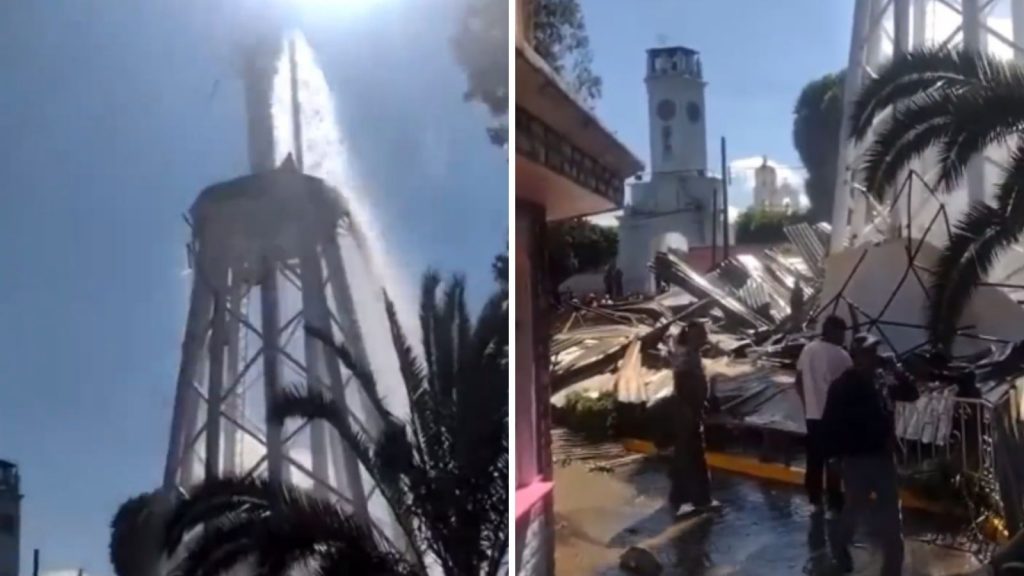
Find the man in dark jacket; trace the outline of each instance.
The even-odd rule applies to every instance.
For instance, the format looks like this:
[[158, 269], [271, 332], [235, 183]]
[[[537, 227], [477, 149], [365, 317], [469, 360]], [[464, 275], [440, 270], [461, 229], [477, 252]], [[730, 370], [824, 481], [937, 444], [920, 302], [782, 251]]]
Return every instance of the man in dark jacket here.
[[874, 512], [883, 553], [882, 576], [896, 576], [901, 574], [904, 554], [897, 471], [894, 456], [896, 446], [893, 401], [913, 402], [919, 397], [918, 391], [907, 376], [893, 366], [883, 371], [878, 351], [879, 340], [867, 335], [861, 335], [853, 341], [853, 366], [842, 374], [829, 389], [822, 421], [827, 437], [826, 443], [829, 454], [840, 459], [846, 500], [833, 546], [833, 553], [837, 562], [844, 571], [853, 572], [849, 545], [866, 512]]
[[709, 476], [706, 462], [703, 427], [704, 414], [709, 394], [708, 383], [702, 364], [700, 353], [707, 343], [707, 330], [701, 322], [689, 322], [677, 339], [678, 352], [673, 366], [674, 400], [673, 436], [674, 451], [670, 469], [671, 491], [668, 501], [678, 516], [708, 509], [715, 504], [711, 497]]

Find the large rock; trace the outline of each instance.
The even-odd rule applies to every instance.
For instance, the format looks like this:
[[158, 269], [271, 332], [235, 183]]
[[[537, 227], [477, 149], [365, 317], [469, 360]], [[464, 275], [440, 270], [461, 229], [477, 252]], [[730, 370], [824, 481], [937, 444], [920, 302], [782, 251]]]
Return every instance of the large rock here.
[[632, 546], [623, 553], [620, 557], [619, 567], [626, 572], [639, 576], [657, 576], [661, 574], [662, 570], [662, 565], [654, 554], [644, 548]]

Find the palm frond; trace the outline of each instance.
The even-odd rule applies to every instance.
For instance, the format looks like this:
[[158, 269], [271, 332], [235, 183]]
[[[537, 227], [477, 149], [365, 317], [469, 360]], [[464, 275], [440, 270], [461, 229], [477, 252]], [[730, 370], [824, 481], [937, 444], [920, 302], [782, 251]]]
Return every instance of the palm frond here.
[[931, 290], [933, 295], [928, 313], [928, 325], [932, 337], [938, 345], [947, 349], [952, 344], [960, 318], [979, 282], [986, 277], [1002, 253], [1019, 240], [1024, 228], [1024, 140], [1016, 145], [995, 196], [996, 206], [980, 203], [974, 205], [958, 223], [936, 264]]
[[386, 418], [389, 412], [383, 401], [375, 378], [372, 372], [368, 367], [363, 365], [357, 360], [352, 352], [346, 345], [335, 342], [331, 333], [318, 327], [306, 324], [304, 328], [305, 332], [335, 354], [345, 367], [362, 387], [365, 396], [380, 417]]
[[864, 86], [854, 103], [854, 108], [851, 114], [851, 136], [856, 142], [865, 138], [877, 116], [893, 105], [937, 88], [951, 93], [967, 87], [977, 87], [999, 77], [1002, 63], [988, 54], [946, 47], [931, 47], [909, 52], [893, 59], [879, 70], [874, 78]]
[[[427, 383], [428, 376], [424, 374], [423, 367], [408, 342], [398, 320], [394, 305], [390, 298], [385, 294], [385, 307], [392, 337], [409, 402], [412, 432], [416, 439], [413, 445], [420, 460], [428, 467], [440, 465], [450, 445], [450, 441], [441, 421], [442, 416], [439, 409], [440, 403], [434, 390]], [[433, 280], [428, 274], [424, 280], [424, 286]], [[438, 314], [434, 313], [431, 323], [435, 321]], [[428, 326], [424, 325], [423, 331], [426, 335]]]
[[994, 198], [996, 205], [1010, 224], [1016, 226], [1024, 224], [1024, 139], [1019, 139], [1010, 157], [1008, 166], [1003, 175], [1003, 180], [996, 190]]
[[440, 275], [434, 269], [428, 269], [424, 274], [421, 281], [420, 300], [420, 318], [422, 337], [422, 344], [426, 369], [427, 386], [431, 389], [437, 389], [435, 360], [436, 358], [436, 348], [434, 330], [434, 323], [436, 319], [437, 293], [441, 283]]
[[883, 199], [884, 191], [896, 183], [905, 169], [931, 147], [943, 141], [951, 129], [951, 121], [938, 108], [944, 105], [936, 95], [927, 95], [913, 101], [893, 112], [884, 123], [861, 158], [860, 177], [866, 189], [877, 198]]
[[949, 242], [938, 259], [931, 288], [932, 296], [929, 305], [929, 329], [937, 344], [947, 349], [952, 343], [956, 333], [956, 325], [981, 279], [986, 275], [1000, 254], [1016, 240], [1020, 234], [1008, 228], [1004, 216], [998, 208], [980, 202], [973, 205], [956, 225]]
[[294, 562], [310, 560], [325, 547], [346, 556], [351, 573], [364, 574], [386, 573], [396, 566], [406, 565], [396, 550], [377, 538], [370, 528], [347, 514], [330, 502], [303, 491], [282, 492], [281, 512], [273, 517], [263, 536], [264, 552], [260, 554], [262, 563], [273, 565], [282, 572], [270, 576], [285, 576]]
[[223, 514], [205, 524], [194, 540], [188, 543], [187, 552], [174, 572], [176, 576], [218, 576], [229, 572], [245, 559], [252, 557], [261, 549], [255, 537], [258, 525], [267, 521], [266, 515], [243, 514], [236, 511]]
[[458, 300], [461, 286], [459, 280], [454, 278], [444, 286], [440, 309], [432, 322], [434, 331], [435, 357], [433, 362], [434, 372], [431, 379], [434, 383], [433, 391], [438, 400], [437, 407], [443, 407], [446, 403], [450, 402], [456, 376], [457, 348], [457, 343], [455, 330]]
[[455, 347], [456, 355], [455, 363], [456, 367], [456, 376], [453, 388], [455, 402], [465, 387], [472, 387], [477, 384], [473, 378], [472, 367], [477, 359], [473, 352], [472, 327], [472, 321], [467, 308], [465, 295], [466, 293], [465, 280], [464, 276], [453, 276], [451, 283], [457, 287], [457, 291], [451, 295], [455, 300], [455, 314], [456, 322], [454, 328], [456, 343]]
[[211, 479], [193, 488], [189, 495], [174, 507], [166, 523], [164, 548], [171, 551], [176, 550], [187, 533], [194, 529], [223, 515], [238, 512], [258, 514], [269, 509], [267, 494], [269, 483], [265, 478], [246, 478], [229, 477]]
[[970, 160], [992, 144], [1003, 140], [1024, 128], [1024, 76], [1018, 70], [1013, 73], [1007, 70], [1008, 81], [954, 94], [948, 100], [948, 117], [951, 121], [951, 129], [940, 149], [940, 173], [937, 181], [938, 187], [951, 188], [959, 182]]
[[311, 572], [312, 576], [337, 576], [345, 574], [371, 574], [383, 576], [412, 576], [422, 574], [400, 558], [394, 558], [386, 565], [376, 563], [372, 565], [353, 566], [349, 556], [344, 549], [331, 548], [321, 554], [319, 560]]
[[[346, 415], [341, 414], [333, 400], [320, 390], [308, 390], [295, 387], [288, 387], [278, 392], [268, 411], [268, 417], [274, 423], [282, 423], [289, 418], [321, 419], [332, 425], [377, 486], [381, 494], [392, 510], [402, 532], [410, 542], [415, 543], [422, 539], [423, 531], [416, 523], [417, 516], [410, 503], [408, 484], [402, 474], [401, 466], [395, 463], [396, 444], [404, 442], [408, 450], [408, 439], [403, 425], [389, 413], [385, 419], [381, 437], [375, 444], [363, 434], [348, 424]], [[424, 561], [421, 553], [416, 549], [416, 560], [421, 566]]]
[[992, 144], [1003, 140], [1024, 128], [1024, 72], [1017, 67], [1000, 64], [1000, 73], [989, 75], [994, 83], [963, 89], [942, 85], [899, 102], [886, 122], [879, 119], [882, 124], [865, 156], [863, 169], [865, 186], [877, 195], [899, 177], [899, 173], [931, 146], [939, 145], [940, 174], [937, 183], [940, 189], [950, 189], [959, 182], [970, 160]]
[[159, 559], [162, 538], [160, 534], [163, 522], [156, 509], [159, 497], [157, 493], [147, 492], [129, 499], [120, 506], [111, 523], [111, 537], [109, 545], [110, 562], [117, 576], [145, 576]]
[[[507, 349], [509, 332], [508, 311], [505, 305], [505, 296], [501, 293], [495, 293], [485, 303], [477, 319], [471, 339], [473, 344], [471, 357], [482, 363], [490, 365], [495, 369], [507, 371], [507, 359], [500, 356]], [[503, 382], [489, 382], [484, 386], [493, 386], [493, 391], [505, 387]], [[503, 398], [507, 407], [507, 393]]]

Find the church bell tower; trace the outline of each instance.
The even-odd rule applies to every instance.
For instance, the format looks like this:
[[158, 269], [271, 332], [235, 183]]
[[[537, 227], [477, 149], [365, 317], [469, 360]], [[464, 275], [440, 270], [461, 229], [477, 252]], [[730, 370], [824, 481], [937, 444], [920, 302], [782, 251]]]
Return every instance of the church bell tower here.
[[707, 162], [704, 87], [700, 56], [697, 51], [679, 46], [653, 49], [647, 51], [646, 83], [649, 103], [649, 123], [651, 168], [653, 173], [706, 172]]

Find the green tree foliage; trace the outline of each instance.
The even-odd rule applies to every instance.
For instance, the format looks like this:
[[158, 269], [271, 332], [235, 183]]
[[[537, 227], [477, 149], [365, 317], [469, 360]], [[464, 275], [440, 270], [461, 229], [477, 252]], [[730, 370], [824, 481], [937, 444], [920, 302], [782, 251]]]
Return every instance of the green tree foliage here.
[[506, 246], [506, 250], [503, 254], [496, 255], [492, 263], [492, 272], [496, 281], [503, 290], [508, 290], [509, 270], [508, 250]]
[[834, 74], [828, 74], [811, 82], [805, 86], [797, 100], [794, 110], [793, 139], [794, 145], [807, 172], [805, 188], [811, 206], [807, 214], [811, 222], [831, 221], [834, 192], [837, 174], [837, 151], [840, 135], [842, 116], [842, 94], [845, 72], [841, 71]]
[[[497, 255], [492, 263], [492, 269], [495, 279], [499, 286], [500, 292], [503, 296], [503, 305], [507, 314], [509, 281], [508, 256], [508, 250], [506, 246], [506, 251], [502, 254]], [[507, 344], [502, 351], [504, 361], [507, 366], [508, 353]]]
[[618, 249], [618, 228], [596, 225], [582, 217], [551, 225], [548, 229], [547, 239], [548, 272], [552, 288], [556, 289], [563, 282], [575, 274], [600, 270], [616, 260]]
[[488, 110], [496, 122], [486, 131], [492, 143], [499, 146], [508, 145], [508, 52], [510, 44], [509, 36], [508, 3], [503, 0], [465, 0], [462, 19], [458, 28], [452, 39], [452, 46], [456, 60], [466, 73], [468, 84], [464, 97], [467, 101], [481, 102]]
[[561, 77], [569, 82], [571, 88], [587, 103], [592, 103], [601, 97], [602, 80], [592, 69], [593, 57], [582, 11], [578, 0], [531, 0], [533, 4], [533, 48]]
[[[509, 40], [508, 3], [504, 0], [464, 0], [462, 20], [452, 39], [452, 46], [456, 61], [466, 73], [468, 86], [464, 96], [466, 100], [484, 103], [496, 122], [486, 131], [492, 143], [504, 147], [508, 142], [508, 60]], [[592, 103], [601, 96], [602, 80], [592, 69], [593, 58], [582, 12], [578, 0], [527, 0], [533, 2], [533, 47], [542, 58], [569, 83], [570, 87], [587, 103]]]
[[784, 231], [785, 227], [807, 220], [806, 214], [787, 213], [778, 211], [769, 211], [752, 207], [739, 216], [736, 223], [735, 241], [740, 244], [774, 244], [788, 241]]
[[[1012, 61], [1002, 61], [990, 55], [974, 51], [939, 47], [914, 51], [895, 58], [861, 89], [852, 114], [852, 140], [859, 142], [869, 139], [860, 173], [867, 191], [881, 198], [915, 159], [932, 147], [938, 151], [937, 189], [948, 192], [961, 182], [971, 160], [992, 144], [1009, 143], [1011, 152], [1002, 181], [997, 182], [993, 202], [974, 202], [956, 225], [935, 266], [930, 289], [928, 327], [936, 345], [948, 348], [952, 343], [960, 317], [978, 283], [985, 278], [1001, 254], [1019, 240], [1024, 229], [1024, 140], [1019, 139], [1024, 125], [1024, 68]], [[877, 121], [881, 123], [875, 131], [870, 130]], [[888, 109], [892, 114], [881, 116]]]

